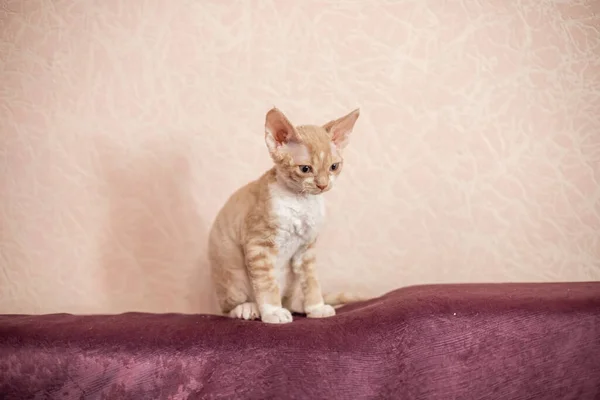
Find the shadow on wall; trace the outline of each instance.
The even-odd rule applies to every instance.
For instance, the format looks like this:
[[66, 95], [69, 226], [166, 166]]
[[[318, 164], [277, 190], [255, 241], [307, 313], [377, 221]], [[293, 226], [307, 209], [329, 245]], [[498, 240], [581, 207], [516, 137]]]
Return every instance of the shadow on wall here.
[[110, 312], [138, 311], [143, 312], [161, 312], [212, 313], [216, 310], [206, 255], [207, 229], [199, 214], [193, 194], [194, 187], [186, 145], [177, 143], [170, 137], [161, 141], [147, 142], [132, 151], [114, 143], [99, 143], [101, 172], [105, 179], [105, 194], [107, 198], [107, 224], [100, 251], [102, 266], [104, 270], [106, 302]]

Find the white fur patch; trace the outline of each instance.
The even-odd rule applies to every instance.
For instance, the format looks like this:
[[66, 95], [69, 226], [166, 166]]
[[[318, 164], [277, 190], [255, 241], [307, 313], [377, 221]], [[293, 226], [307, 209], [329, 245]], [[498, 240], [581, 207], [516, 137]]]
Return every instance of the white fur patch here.
[[318, 307], [312, 307], [311, 306], [310, 311], [306, 310], [308, 318], [324, 318], [333, 316], [336, 314], [335, 310], [332, 306], [324, 304], [323, 304]]
[[280, 324], [292, 322], [293, 318], [289, 310], [283, 308], [270, 305], [263, 305], [260, 310], [261, 314], [261, 320], [267, 323]]
[[309, 314], [319, 309], [325, 305], [323, 302], [317, 304], [309, 306], [305, 306], [305, 312]]
[[260, 308], [260, 312], [263, 314], [268, 314], [272, 313], [276, 310], [280, 308], [280, 307], [269, 304], [263, 304]]
[[292, 273], [290, 266], [290, 261], [299, 250], [314, 240], [321, 226], [325, 216], [325, 206], [323, 197], [319, 195], [300, 195], [292, 192], [279, 183], [275, 183], [270, 186], [272, 198], [272, 209], [279, 222], [279, 228], [275, 240], [278, 250], [277, 259], [275, 265], [275, 271], [280, 287], [282, 296], [291, 283]]
[[334, 143], [330, 143], [331, 153], [331, 154], [335, 156], [339, 156], [339, 154], [337, 150], [337, 148]]
[[260, 312], [257, 304], [253, 302], [248, 302], [237, 305], [229, 314], [230, 318], [235, 318], [247, 320], [258, 319], [260, 316]]
[[282, 146], [281, 151], [289, 154], [297, 165], [310, 164], [310, 155], [308, 150], [305, 145], [298, 143], [291, 142], [286, 144]]

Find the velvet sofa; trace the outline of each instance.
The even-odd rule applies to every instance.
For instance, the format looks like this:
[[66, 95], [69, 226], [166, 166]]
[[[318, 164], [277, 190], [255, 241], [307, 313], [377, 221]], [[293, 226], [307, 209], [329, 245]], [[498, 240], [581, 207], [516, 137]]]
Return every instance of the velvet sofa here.
[[206, 315], [152, 314], [129, 313], [118, 315], [0, 315], [0, 399], [405, 399], [562, 399], [585, 400], [600, 399], [600, 282], [574, 283], [431, 285], [403, 288], [366, 302], [342, 307], [335, 317], [320, 320], [297, 317], [293, 323], [279, 326]]

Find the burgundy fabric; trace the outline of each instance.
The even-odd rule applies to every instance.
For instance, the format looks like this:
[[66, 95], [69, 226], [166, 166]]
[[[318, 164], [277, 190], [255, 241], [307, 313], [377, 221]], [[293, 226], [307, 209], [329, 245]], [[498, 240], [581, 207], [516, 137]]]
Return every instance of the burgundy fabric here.
[[334, 318], [318, 320], [298, 318], [292, 324], [277, 326], [202, 315], [150, 314], [131, 313], [111, 316], [46, 315], [42, 316], [0, 316], [0, 399], [290, 399], [572, 399], [600, 399], [600, 283], [562, 283], [557, 284], [490, 284], [423, 286], [405, 288], [371, 301], [346, 307]]

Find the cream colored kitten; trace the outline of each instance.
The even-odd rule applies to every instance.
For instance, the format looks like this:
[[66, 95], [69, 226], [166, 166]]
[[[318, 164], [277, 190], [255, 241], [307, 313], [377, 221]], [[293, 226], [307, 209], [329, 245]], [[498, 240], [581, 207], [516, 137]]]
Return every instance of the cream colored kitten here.
[[209, 257], [217, 295], [222, 312], [234, 318], [259, 319], [268, 323], [287, 323], [292, 321], [291, 312], [306, 313], [308, 317], [318, 318], [336, 315], [331, 304], [356, 300], [351, 298], [330, 298], [330, 304], [325, 303], [315, 269], [315, 243], [325, 215], [323, 193], [330, 189], [343, 168], [342, 151], [346, 145], [359, 114], [358, 109], [343, 117], [321, 126], [293, 126], [280, 110], [275, 108], [267, 112], [265, 126], [265, 141], [275, 165], [258, 179], [237, 190], [229, 199], [217, 215], [209, 236]]

